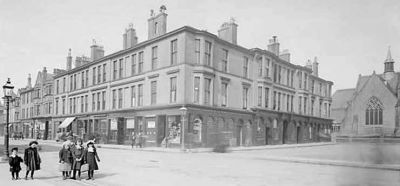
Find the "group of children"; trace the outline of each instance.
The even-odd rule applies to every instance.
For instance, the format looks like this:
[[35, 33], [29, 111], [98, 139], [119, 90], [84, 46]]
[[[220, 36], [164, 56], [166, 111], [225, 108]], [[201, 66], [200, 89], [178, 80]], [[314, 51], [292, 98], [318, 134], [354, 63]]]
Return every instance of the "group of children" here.
[[[75, 144], [67, 142], [63, 144], [63, 148], [59, 151], [59, 161], [64, 181], [66, 178], [77, 179], [76, 174], [78, 172], [78, 178], [80, 181], [81, 173], [81, 169], [83, 165], [87, 164], [88, 177], [87, 180], [94, 179], [94, 170], [98, 170], [97, 161], [100, 161], [99, 157], [98, 157], [96, 149], [92, 141], [88, 142], [86, 148], [83, 147], [83, 141], [80, 139], [78, 139]], [[73, 176], [71, 178], [71, 171], [73, 172]]]
[[[79, 181], [80, 179], [81, 175], [81, 170], [85, 165], [85, 170], [82, 171], [88, 171], [88, 176], [87, 180], [94, 180], [94, 170], [98, 170], [97, 160], [100, 162], [96, 149], [94, 145], [94, 141], [88, 141], [86, 149], [83, 145], [83, 141], [79, 139], [74, 143], [68, 141], [64, 142], [62, 148], [59, 152], [59, 156], [60, 170], [62, 173], [64, 181], [66, 178], [77, 179], [76, 174], [77, 172]], [[12, 180], [19, 180], [19, 173], [22, 169], [20, 163], [24, 162], [26, 166], [26, 174], [25, 178], [27, 181], [29, 173], [32, 180], [35, 171], [40, 169], [41, 160], [37, 150], [38, 142], [33, 141], [29, 143], [29, 147], [25, 151], [23, 160], [19, 155], [18, 157], [18, 148], [12, 148], [10, 157], [9, 158], [10, 171], [12, 176]], [[73, 172], [73, 176], [71, 178], [71, 171]]]
[[12, 176], [12, 180], [16, 180], [20, 179], [19, 177], [19, 173], [21, 169], [20, 163], [24, 162], [26, 166], [26, 171], [25, 180], [29, 179], [28, 178], [29, 172], [32, 180], [35, 171], [40, 169], [41, 160], [37, 149], [38, 143], [39, 142], [33, 141], [29, 143], [29, 147], [25, 149], [24, 155], [24, 159], [18, 156], [18, 148], [15, 148], [17, 147], [12, 148], [11, 153], [12, 153], [9, 158], [10, 171]]

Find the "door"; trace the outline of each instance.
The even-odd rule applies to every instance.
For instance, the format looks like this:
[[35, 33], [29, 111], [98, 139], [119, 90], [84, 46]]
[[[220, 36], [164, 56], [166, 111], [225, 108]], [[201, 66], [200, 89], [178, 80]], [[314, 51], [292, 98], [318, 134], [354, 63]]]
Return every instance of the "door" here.
[[240, 126], [237, 126], [237, 146], [242, 146], [243, 144], [243, 128], [240, 124]]
[[283, 132], [282, 139], [282, 143], [285, 144], [288, 142], [287, 137], [288, 135], [287, 134], [288, 122], [286, 121], [284, 121], [283, 126]]
[[301, 142], [301, 129], [299, 125], [297, 128], [296, 126], [296, 142], [299, 143]]
[[158, 116], [157, 121], [158, 125], [157, 126], [157, 146], [161, 146], [161, 144], [165, 138], [166, 136], [166, 116], [164, 115], [160, 115], [162, 116]]
[[44, 134], [43, 138], [45, 139], [43, 140], [47, 140], [48, 139], [49, 131], [49, 121], [45, 121]]
[[267, 127], [265, 129], [265, 145], [268, 145], [269, 143], [270, 133], [269, 135], [270, 129], [271, 128]]
[[117, 144], [124, 144], [125, 134], [125, 118], [118, 118], [117, 123]]

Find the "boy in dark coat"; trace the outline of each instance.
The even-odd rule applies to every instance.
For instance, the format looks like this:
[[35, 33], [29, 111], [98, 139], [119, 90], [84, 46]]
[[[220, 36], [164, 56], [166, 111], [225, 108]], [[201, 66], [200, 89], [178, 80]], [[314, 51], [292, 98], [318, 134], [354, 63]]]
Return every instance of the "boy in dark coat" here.
[[25, 178], [27, 181], [29, 172], [31, 172], [31, 179], [33, 179], [34, 171], [36, 170], [40, 170], [40, 166], [41, 160], [37, 150], [38, 143], [37, 141], [33, 141], [29, 143], [29, 146], [26, 150], [25, 148], [24, 157], [24, 162], [27, 168], [26, 169], [26, 174]]
[[75, 144], [71, 151], [72, 152], [73, 160], [72, 168], [73, 172], [73, 177], [70, 179], [76, 179], [76, 172], [78, 172], [78, 177], [80, 180], [81, 174], [81, 167], [83, 163], [84, 159], [83, 161], [84, 152], [85, 152], [83, 145], [83, 141], [80, 139], [78, 139]]
[[12, 180], [18, 180], [19, 178], [19, 173], [21, 169], [20, 163], [23, 162], [22, 158], [17, 155], [18, 151], [18, 148], [16, 147], [11, 149], [12, 153], [10, 157], [9, 158], [10, 171], [12, 175]]
[[70, 145], [68, 144], [64, 144], [62, 149], [59, 152], [59, 163], [63, 164], [64, 168], [62, 171], [63, 178], [64, 180], [70, 177], [69, 173], [71, 169], [73, 159], [72, 154], [70, 150]]
[[87, 180], [91, 179], [94, 180], [94, 170], [98, 170], [97, 160], [98, 161], [100, 162], [100, 160], [97, 153], [96, 149], [93, 142], [89, 142], [87, 145], [87, 147], [85, 150], [84, 158], [86, 163], [88, 163], [89, 167], [88, 173], [88, 177]]

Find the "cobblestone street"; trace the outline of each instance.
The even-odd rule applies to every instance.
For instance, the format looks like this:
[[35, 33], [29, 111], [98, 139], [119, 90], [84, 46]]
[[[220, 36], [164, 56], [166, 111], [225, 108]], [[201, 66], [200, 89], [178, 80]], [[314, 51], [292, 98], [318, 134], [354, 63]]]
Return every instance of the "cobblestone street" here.
[[[95, 181], [79, 181], [69, 180], [63, 181], [61, 175], [57, 170], [58, 152], [40, 152], [43, 160], [43, 169], [37, 172], [35, 180], [24, 180], [12, 181], [9, 173], [7, 164], [0, 164], [0, 178], [5, 185], [56, 185], [61, 186], [76, 185], [179, 185], [258, 185], [371, 185], [394, 186], [400, 184], [400, 175], [399, 171], [345, 167], [341, 166], [320, 165], [266, 160], [261, 157], [274, 156], [282, 156], [294, 154], [315, 154], [321, 150], [321, 157], [330, 149], [342, 148], [342, 144], [335, 145], [281, 149], [271, 149], [252, 151], [242, 151], [223, 154], [211, 153], [187, 153], [165, 152], [149, 152], [145, 151], [99, 148], [98, 150], [101, 161], [99, 165], [101, 169], [95, 173]], [[85, 172], [83, 179], [87, 176]]]

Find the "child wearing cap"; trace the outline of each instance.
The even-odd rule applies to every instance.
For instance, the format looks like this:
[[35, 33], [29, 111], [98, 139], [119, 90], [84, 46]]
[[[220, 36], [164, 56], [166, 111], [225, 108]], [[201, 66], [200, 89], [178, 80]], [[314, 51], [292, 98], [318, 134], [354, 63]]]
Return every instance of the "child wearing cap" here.
[[18, 149], [19, 148], [15, 147], [11, 149], [12, 153], [9, 158], [10, 171], [12, 176], [12, 180], [18, 180], [19, 178], [19, 173], [21, 170], [21, 168], [20, 163], [23, 162], [22, 158], [17, 155], [18, 151]]

